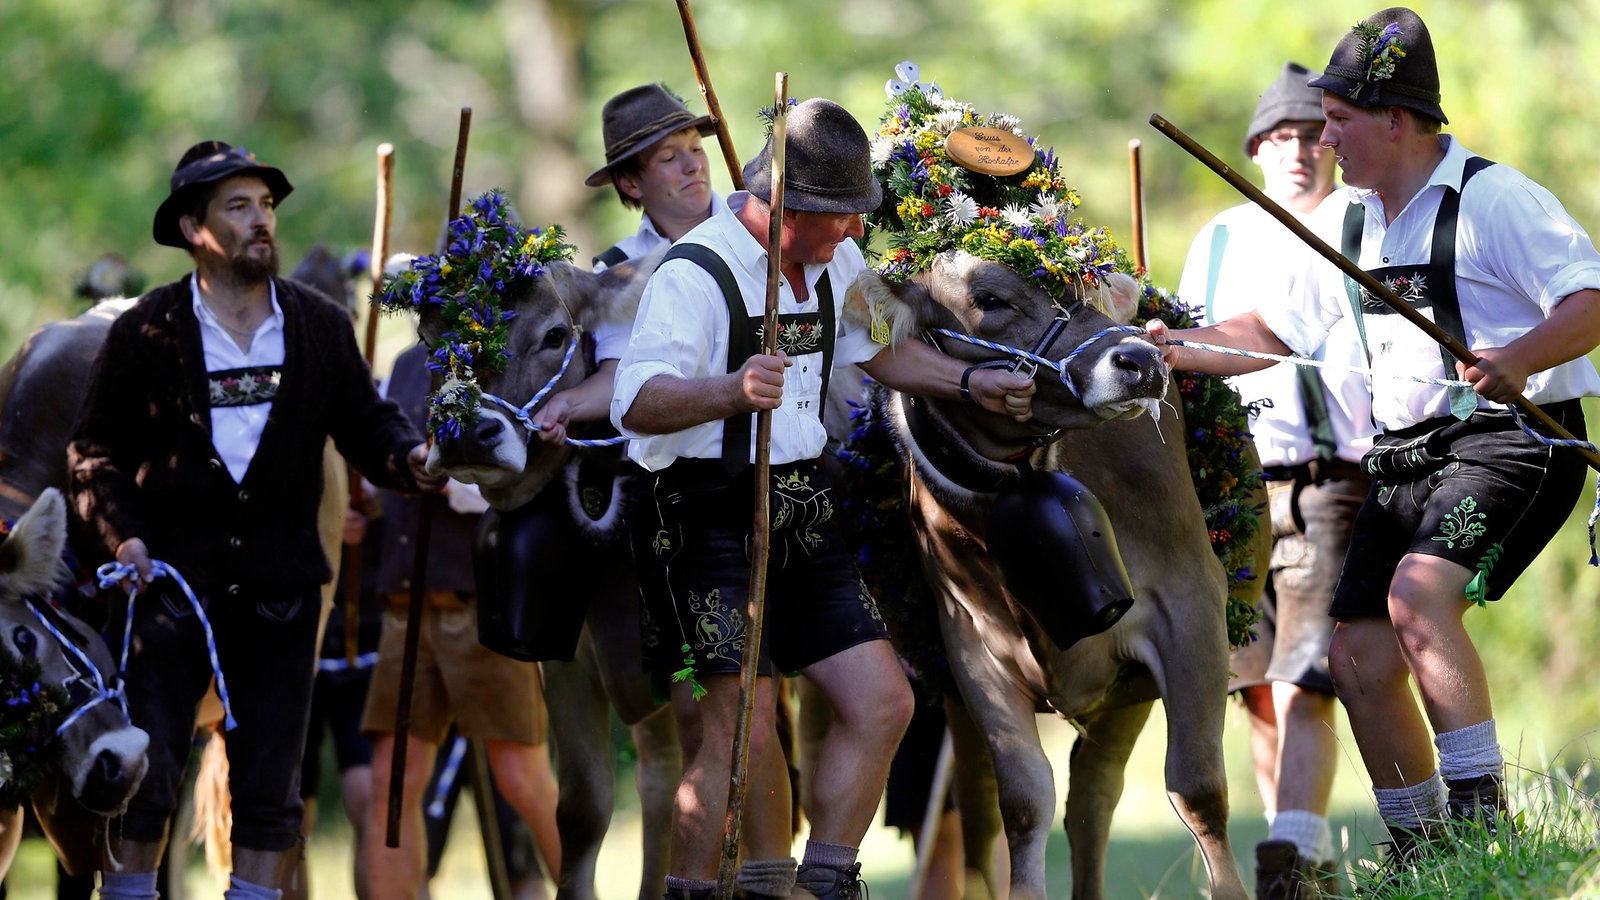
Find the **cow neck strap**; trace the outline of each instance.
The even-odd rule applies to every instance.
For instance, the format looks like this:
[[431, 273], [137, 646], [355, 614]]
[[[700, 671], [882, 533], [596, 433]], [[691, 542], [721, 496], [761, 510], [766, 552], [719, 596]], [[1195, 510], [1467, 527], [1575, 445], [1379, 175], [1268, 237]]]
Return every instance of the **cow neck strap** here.
[[968, 444], [948, 421], [932, 416], [932, 402], [925, 398], [899, 394], [899, 400], [909, 434], [931, 466], [946, 480], [973, 493], [992, 494], [1007, 484], [1016, 481], [1031, 468], [1025, 455], [1015, 462], [1002, 462], [975, 458]]
[[[761, 332], [765, 317], [749, 315], [742, 292], [725, 260], [708, 246], [681, 241], [672, 247], [661, 261], [684, 259], [697, 265], [715, 280], [730, 312], [726, 372], [737, 372], [748, 359], [761, 351]], [[817, 410], [825, 409], [832, 364], [835, 336], [835, 304], [828, 273], [824, 270], [816, 286], [817, 312], [815, 316], [821, 335], [821, 388]], [[726, 474], [737, 475], [751, 467], [750, 450], [755, 418], [755, 413], [724, 419], [721, 457]], [[785, 323], [812, 318], [813, 314], [780, 316], [780, 331]]]

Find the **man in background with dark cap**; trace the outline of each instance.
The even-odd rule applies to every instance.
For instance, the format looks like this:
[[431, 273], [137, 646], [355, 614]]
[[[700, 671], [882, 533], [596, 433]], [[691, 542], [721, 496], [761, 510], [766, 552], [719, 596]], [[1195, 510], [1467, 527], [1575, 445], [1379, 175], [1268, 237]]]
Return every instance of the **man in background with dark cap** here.
[[[771, 209], [771, 142], [743, 169], [748, 192], [737, 192], [704, 223], [677, 242], [646, 287], [630, 343], [618, 367], [611, 419], [631, 440], [627, 455], [651, 473], [630, 523], [647, 614], [669, 645], [654, 655], [659, 677], [671, 677], [671, 699], [685, 747], [685, 774], [677, 795], [667, 897], [709, 898], [715, 886], [738, 710], [750, 563], [746, 552], [755, 489], [773, 491], [774, 525], [760, 675], [796, 670], [813, 681], [836, 713], [820, 746], [806, 805], [813, 827], [797, 874], [790, 852], [788, 779], [775, 734], [772, 677], [758, 677], [749, 751], [749, 822], [774, 826], [747, 828], [738, 886], [753, 898], [813, 895], [826, 900], [860, 897], [858, 849], [876, 811], [893, 752], [911, 715], [912, 696], [882, 621], [832, 518], [832, 495], [817, 461], [826, 438], [821, 419], [829, 370], [854, 363], [892, 387], [925, 396], [958, 398], [965, 365], [914, 341], [887, 349], [841, 317], [845, 290], [866, 265], [854, 240], [863, 236], [861, 216], [881, 203], [866, 134], [847, 111], [826, 99], [811, 99], [789, 112], [783, 210]], [[1032, 381], [999, 369], [974, 371], [966, 393], [987, 409], [1025, 419], [1031, 414]], [[780, 314], [786, 336], [776, 355], [761, 354], [758, 336], [765, 304], [769, 224], [773, 215], [782, 217]], [[771, 485], [753, 484], [754, 420], [757, 410], [771, 410]]]
[[[1326, 814], [1337, 761], [1334, 721], [1335, 694], [1327, 660], [1334, 622], [1326, 613], [1349, 542], [1353, 520], [1372, 482], [1358, 462], [1371, 443], [1371, 394], [1364, 378], [1345, 370], [1279, 366], [1229, 379], [1251, 412], [1250, 430], [1267, 478], [1273, 545], [1256, 640], [1232, 654], [1230, 690], [1239, 692], [1248, 711], [1256, 776], [1270, 829], [1268, 840], [1257, 845], [1256, 892], [1261, 900], [1303, 900], [1317, 895], [1318, 885], [1334, 889], [1335, 855]], [[1196, 307], [1199, 324], [1211, 324], [1266, 304], [1283, 303], [1305, 270], [1312, 251], [1264, 209], [1248, 202], [1219, 213], [1200, 231], [1189, 249], [1178, 296]], [[1262, 95], [1245, 134], [1244, 151], [1263, 172], [1263, 193], [1304, 221], [1333, 190], [1334, 156], [1320, 144], [1323, 122], [1321, 91], [1306, 84], [1314, 73], [1291, 61]], [[1354, 325], [1346, 320], [1334, 329], [1316, 356], [1351, 366], [1364, 366]]]
[[[233, 726], [228, 733], [234, 871], [225, 897], [235, 900], [274, 900], [288, 859], [298, 849], [302, 811], [297, 784], [314, 670], [321, 585], [333, 575], [316, 531], [325, 440], [331, 435], [341, 454], [376, 484], [404, 490], [436, 488], [443, 479], [424, 473], [425, 448], [416, 429], [393, 404], [378, 398], [344, 310], [308, 288], [277, 276], [276, 207], [293, 189], [281, 171], [228, 144], [208, 140], [189, 149], [179, 161], [152, 227], [155, 240], [190, 253], [196, 272], [148, 293], [114, 323], [92, 373], [90, 391], [69, 451], [70, 486], [76, 510], [129, 575], [132, 642], [123, 676], [130, 719], [150, 734], [150, 769], [124, 816], [109, 825], [102, 898], [155, 898], [155, 874], [189, 753], [198, 703], [214, 678]], [[113, 646], [121, 644], [124, 614], [112, 614]], [[177, 574], [156, 578], [155, 559]], [[193, 589], [192, 600], [176, 579], [178, 575]]]
[[[1376, 482], [1361, 510], [1330, 613], [1337, 619], [1329, 665], [1399, 859], [1407, 859], [1449, 819], [1477, 822], [1491, 834], [1508, 828], [1504, 768], [1484, 667], [1463, 622], [1468, 609], [1500, 598], [1567, 519], [1587, 477], [1582, 457], [1522, 432], [1505, 406], [1520, 393], [1579, 438], [1586, 432], [1579, 398], [1600, 395], [1600, 376], [1584, 355], [1600, 341], [1600, 251], [1554, 196], [1519, 172], [1476, 156], [1444, 133], [1436, 60], [1427, 28], [1414, 11], [1396, 6], [1367, 17], [1339, 42], [1323, 75], [1310, 83], [1323, 90], [1324, 142], [1339, 160], [1346, 185], [1314, 213], [1319, 233], [1472, 351], [1474, 363], [1458, 363], [1420, 330], [1346, 280], [1336, 267], [1317, 259], [1309, 275], [1315, 282], [1292, 298], [1196, 331], [1171, 334], [1253, 351], [1310, 353], [1345, 316], [1354, 318], [1373, 369], [1374, 419], [1384, 430], [1362, 462]], [[1173, 367], [1228, 374], [1263, 367], [1262, 363], [1166, 344], [1164, 352]], [[1170, 332], [1156, 321], [1151, 337], [1162, 344]], [[1413, 677], [1424, 704], [1419, 711], [1410, 691]], [[1465, 384], [1439, 384], [1418, 378], [1461, 379]]]

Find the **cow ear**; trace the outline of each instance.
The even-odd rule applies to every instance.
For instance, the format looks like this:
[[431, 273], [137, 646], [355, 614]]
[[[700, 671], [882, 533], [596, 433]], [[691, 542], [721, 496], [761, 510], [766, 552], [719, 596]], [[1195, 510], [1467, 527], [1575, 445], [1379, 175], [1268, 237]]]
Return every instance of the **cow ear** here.
[[844, 318], [854, 326], [868, 328], [877, 338], [886, 327], [890, 346], [918, 332], [930, 318], [931, 309], [936, 305], [926, 287], [917, 281], [892, 282], [869, 270], [858, 275], [846, 292]]
[[20, 517], [0, 547], [0, 581], [5, 582], [0, 594], [8, 603], [24, 597], [46, 594], [57, 585], [65, 572], [62, 557], [66, 539], [66, 507], [59, 490], [52, 487], [45, 490], [26, 513]]
[[619, 322], [632, 323], [635, 318], [640, 300], [648, 279], [658, 267], [666, 253], [666, 247], [652, 253], [611, 266], [599, 275], [599, 288], [593, 304], [594, 324]]
[[1109, 317], [1121, 325], [1127, 325], [1136, 313], [1141, 291], [1137, 281], [1126, 273], [1116, 272], [1108, 276], [1104, 280], [1100, 298], [1093, 304]]

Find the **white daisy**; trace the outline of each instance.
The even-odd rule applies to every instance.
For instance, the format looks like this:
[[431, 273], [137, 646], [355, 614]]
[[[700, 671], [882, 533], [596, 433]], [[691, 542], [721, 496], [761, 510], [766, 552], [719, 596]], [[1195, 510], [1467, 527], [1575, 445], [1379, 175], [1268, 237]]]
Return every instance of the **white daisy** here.
[[1037, 199], [1030, 208], [1033, 215], [1048, 222], [1059, 218], [1062, 213], [1061, 205], [1056, 197], [1041, 190]]
[[1002, 217], [1007, 223], [1016, 228], [1030, 227], [1033, 221], [1030, 211], [1019, 204], [1009, 204], [1002, 211]]
[[958, 109], [942, 109], [933, 116], [933, 129], [937, 133], [946, 135], [961, 125], [963, 117], [962, 111]]
[[970, 224], [978, 219], [978, 205], [975, 200], [960, 191], [955, 191], [946, 198], [947, 215], [952, 224], [958, 227], [962, 227]]
[[877, 168], [887, 163], [900, 137], [899, 135], [879, 135], [873, 142], [871, 148], [871, 162], [873, 167]]

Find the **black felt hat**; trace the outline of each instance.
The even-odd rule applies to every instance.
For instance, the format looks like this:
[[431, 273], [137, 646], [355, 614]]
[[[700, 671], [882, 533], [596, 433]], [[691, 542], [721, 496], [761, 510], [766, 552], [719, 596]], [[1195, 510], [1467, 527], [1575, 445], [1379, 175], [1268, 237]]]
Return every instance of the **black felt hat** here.
[[586, 178], [586, 185], [598, 187], [610, 183], [614, 166], [652, 146], [672, 134], [690, 127], [696, 128], [703, 137], [711, 134], [716, 130], [709, 116], [695, 116], [676, 98], [659, 84], [649, 84], [626, 90], [607, 101], [602, 112], [602, 130], [605, 146], [606, 163]]
[[1298, 63], [1288, 61], [1279, 77], [1262, 95], [1255, 110], [1244, 139], [1244, 149], [1247, 156], [1253, 155], [1253, 143], [1257, 137], [1271, 130], [1282, 121], [1323, 121], [1325, 117], [1321, 105], [1322, 90], [1309, 86], [1308, 80], [1317, 75]]
[[253, 174], [261, 178], [272, 193], [275, 203], [280, 203], [294, 190], [283, 172], [276, 168], [262, 164], [249, 152], [220, 141], [204, 141], [193, 146], [182, 156], [171, 177], [169, 195], [156, 212], [153, 223], [153, 237], [157, 243], [186, 250], [191, 249], [178, 224], [194, 192], [201, 187], [236, 175]]
[[1399, 106], [1415, 110], [1442, 123], [1449, 123], [1440, 105], [1441, 96], [1436, 56], [1427, 27], [1416, 13], [1406, 7], [1392, 7], [1374, 14], [1355, 26], [1337, 45], [1323, 75], [1310, 81], [1310, 86], [1331, 92], [1360, 107]]
[[[870, 142], [860, 124], [841, 106], [823, 98], [813, 98], [795, 106], [786, 115], [784, 207], [791, 210], [833, 213], [865, 213], [878, 209], [883, 193], [872, 171]], [[747, 191], [760, 199], [771, 202], [771, 137], [760, 152], [744, 166], [743, 176]]]

